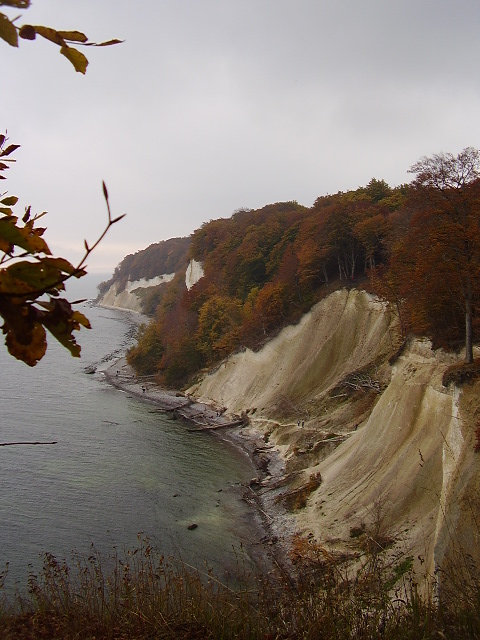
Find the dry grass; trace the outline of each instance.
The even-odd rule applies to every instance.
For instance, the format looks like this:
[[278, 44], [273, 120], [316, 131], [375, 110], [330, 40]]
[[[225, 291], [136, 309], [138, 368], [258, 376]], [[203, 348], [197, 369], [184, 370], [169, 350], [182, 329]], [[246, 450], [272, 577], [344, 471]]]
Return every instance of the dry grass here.
[[296, 583], [273, 581], [265, 576], [244, 575], [242, 581], [234, 587], [219, 581], [211, 574], [203, 574], [176, 561], [167, 561], [152, 548], [148, 540], [142, 538], [139, 548], [120, 558], [114, 553], [112, 569], [106, 573], [101, 559], [95, 551], [86, 559], [76, 558], [72, 569], [46, 553], [42, 574], [30, 578], [28, 596], [18, 599], [10, 607], [4, 604], [0, 616], [0, 637], [4, 640], [72, 640], [233, 639], [278, 640], [299, 639], [314, 640], [383, 638], [387, 639], [454, 638], [460, 640], [480, 637], [478, 625], [480, 602], [476, 573], [464, 604], [452, 610], [434, 605], [432, 598], [426, 601], [419, 597], [416, 583], [411, 571], [412, 558], [399, 556], [393, 561], [379, 552], [374, 563], [369, 551], [359, 551], [356, 556], [357, 571], [351, 572], [351, 557], [334, 557], [312, 541], [297, 539], [292, 553], [301, 577]]

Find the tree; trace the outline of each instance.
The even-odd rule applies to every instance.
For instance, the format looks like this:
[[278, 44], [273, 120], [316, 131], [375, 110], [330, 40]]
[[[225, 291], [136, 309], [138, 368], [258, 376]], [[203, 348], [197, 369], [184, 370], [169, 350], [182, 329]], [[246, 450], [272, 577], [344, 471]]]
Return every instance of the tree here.
[[[102, 240], [112, 225], [119, 221], [124, 215], [112, 219], [106, 186], [103, 182], [103, 191], [108, 213], [107, 224], [97, 240], [91, 245], [85, 240], [85, 253], [76, 267], [63, 257], [54, 257], [43, 237], [45, 229], [36, 224], [46, 213], [33, 214], [28, 206], [21, 218], [12, 210], [18, 201], [18, 197], [0, 193], [0, 315], [3, 319], [2, 331], [6, 337], [5, 342], [11, 355], [33, 367], [44, 356], [47, 346], [46, 329], [75, 356], [80, 356], [80, 348], [72, 332], [84, 327], [90, 328], [89, 320], [81, 313], [73, 309], [71, 303], [61, 296], [67, 280], [73, 277], [80, 278], [86, 274], [85, 267], [87, 258]], [[10, 19], [0, 11], [0, 38], [12, 46], [18, 47], [19, 39], [35, 40], [37, 34], [51, 41], [60, 47], [60, 53], [69, 60], [77, 71], [85, 73], [89, 60], [77, 49], [70, 46], [71, 42], [87, 46], [106, 46], [120, 42], [116, 39], [98, 44], [89, 41], [85, 35], [78, 31], [58, 31], [48, 27], [28, 25], [16, 26], [17, 19]], [[0, 179], [5, 179], [5, 173], [14, 160], [11, 156], [20, 145], [9, 144], [6, 135], [0, 134]], [[31, 0], [0, 0], [0, 5], [28, 10]]]
[[370, 270], [375, 268], [375, 255], [380, 252], [383, 239], [387, 233], [388, 225], [382, 213], [377, 213], [373, 207], [372, 210], [367, 212], [367, 215], [356, 223], [353, 229], [354, 235], [363, 247], [365, 254], [365, 271]]
[[378, 180], [373, 177], [363, 190], [365, 193], [373, 203], [377, 203], [386, 198], [390, 197], [393, 191], [385, 180]]
[[283, 322], [285, 322], [287, 306], [288, 287], [285, 283], [279, 282], [278, 283], [268, 282], [259, 292], [256, 297], [254, 311], [261, 320], [263, 331], [265, 335]]
[[428, 157], [424, 156], [409, 169], [409, 173], [417, 174], [412, 184], [417, 187], [430, 188], [435, 190], [436, 195], [440, 194], [442, 198], [451, 201], [458, 198], [464, 188], [476, 181], [480, 176], [480, 151], [472, 147], [467, 147], [457, 155], [441, 153]]
[[433, 270], [438, 269], [442, 276], [438, 278], [439, 285], [450, 292], [451, 302], [461, 306], [465, 320], [465, 358], [467, 363], [473, 362], [473, 318], [479, 293], [478, 284], [480, 273], [480, 248], [478, 243], [480, 218], [480, 151], [469, 146], [456, 156], [442, 153], [422, 158], [410, 168], [409, 172], [417, 175], [412, 184], [418, 208], [424, 215], [412, 218], [412, 224], [417, 223], [423, 232], [421, 250], [412, 258], [420, 266], [428, 261]]
[[334, 207], [327, 221], [326, 226], [328, 234], [328, 243], [337, 260], [338, 270], [340, 280], [352, 280], [355, 275], [358, 260], [361, 254], [362, 247], [354, 233], [354, 227], [359, 218], [359, 213], [365, 205], [365, 202], [356, 198], [355, 194], [348, 193], [344, 195], [341, 202]]
[[203, 354], [207, 362], [215, 361], [231, 353], [238, 344], [239, 332], [242, 320], [242, 313], [240, 301], [231, 297], [217, 294], [210, 296], [200, 309], [198, 315], [198, 328], [195, 336], [199, 351]]

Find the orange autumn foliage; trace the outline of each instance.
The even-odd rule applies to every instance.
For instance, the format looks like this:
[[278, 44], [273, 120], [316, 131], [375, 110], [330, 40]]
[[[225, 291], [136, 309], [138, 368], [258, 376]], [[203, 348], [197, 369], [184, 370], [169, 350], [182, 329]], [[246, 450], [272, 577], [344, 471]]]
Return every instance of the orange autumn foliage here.
[[[192, 258], [202, 263], [204, 275], [188, 292], [181, 278], [170, 285], [171, 293], [162, 299], [154, 321], [162, 346], [162, 357], [154, 368], [161, 381], [176, 385], [186, 384], [191, 375], [244, 347], [256, 348], [285, 325], [295, 322], [338, 282], [340, 286], [358, 286], [370, 276], [369, 289], [385, 300], [398, 315], [403, 337], [411, 333], [431, 337], [434, 347], [456, 348], [466, 344], [466, 312], [469, 304], [473, 335], [480, 335], [478, 306], [480, 298], [479, 202], [480, 182], [476, 174], [478, 154], [475, 150], [466, 150], [455, 161], [448, 157], [454, 172], [469, 160], [470, 174], [461, 183], [444, 184], [443, 189], [428, 182], [424, 172], [438, 170], [439, 159], [423, 159], [411, 169], [418, 177], [409, 185], [391, 188], [383, 181], [375, 180], [354, 191], [319, 197], [310, 209], [294, 202], [276, 203], [257, 210], [241, 209], [229, 218], [207, 222], [193, 234], [189, 250], [184, 255], [185, 264]], [[147, 335], [129, 355], [132, 362], [139, 358]]]

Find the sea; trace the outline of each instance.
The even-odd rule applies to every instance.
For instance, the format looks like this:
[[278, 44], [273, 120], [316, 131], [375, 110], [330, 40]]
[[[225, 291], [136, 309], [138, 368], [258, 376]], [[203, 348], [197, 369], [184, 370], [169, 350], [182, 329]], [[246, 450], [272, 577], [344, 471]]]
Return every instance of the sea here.
[[[255, 474], [250, 461], [242, 451], [214, 434], [190, 431], [190, 425], [159, 410], [156, 406], [111, 387], [105, 380], [102, 372], [134, 342], [135, 326], [130, 313], [101, 307], [85, 302], [77, 306], [91, 320], [92, 330], [81, 330], [77, 337], [82, 349], [82, 358], [74, 358], [50, 336], [46, 357], [33, 368], [17, 361], [0, 344], [0, 547], [0, 572], [8, 565], [6, 592], [25, 592], [28, 576], [39, 572], [46, 552], [69, 563], [76, 554], [87, 558], [93, 548], [106, 559], [116, 550], [121, 553], [137, 548], [140, 536], [146, 536], [161, 554], [174, 557], [202, 571], [210, 570], [219, 575], [234, 571], [239, 562], [251, 562], [248, 547], [252, 539], [255, 515], [241, 498], [242, 486]], [[90, 366], [97, 370], [94, 374], [85, 373]]]

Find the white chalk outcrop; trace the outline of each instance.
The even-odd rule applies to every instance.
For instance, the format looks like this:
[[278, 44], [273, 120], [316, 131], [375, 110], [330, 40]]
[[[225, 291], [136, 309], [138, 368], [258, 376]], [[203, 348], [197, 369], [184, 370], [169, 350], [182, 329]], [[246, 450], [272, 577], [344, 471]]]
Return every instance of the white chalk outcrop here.
[[150, 279], [141, 278], [141, 279], [133, 281], [128, 281], [125, 288], [128, 292], [132, 292], [138, 289], [143, 289], [157, 286], [160, 284], [169, 282], [174, 279], [175, 273], [169, 274], [163, 274]]
[[204, 273], [202, 264], [192, 259], [189, 264], [187, 268], [186, 275], [186, 281], [185, 279], [187, 289], [189, 290], [203, 277]]
[[[160, 275], [150, 279], [143, 278], [135, 281], [128, 281], [122, 291], [119, 291], [119, 286], [117, 282], [114, 282], [98, 302], [99, 305], [109, 307], [140, 312], [142, 311], [141, 301], [144, 290], [161, 284], [170, 282], [175, 277], [175, 273], [169, 273]], [[202, 278], [204, 274], [202, 264], [192, 259], [188, 265], [185, 277], [185, 283], [188, 290]]]
[[123, 291], [118, 292], [118, 283], [114, 282], [106, 293], [101, 298], [97, 303], [102, 306], [134, 311], [138, 312], [142, 312], [141, 303], [141, 291], [170, 281], [174, 278], [175, 274], [171, 274], [163, 274], [150, 279], [141, 279], [133, 281], [128, 281]]
[[[458, 360], [458, 356], [432, 350], [428, 340], [414, 340], [390, 367], [387, 353], [393, 353], [398, 336], [383, 305], [364, 292], [341, 290], [317, 304], [296, 326], [289, 326], [256, 353], [249, 350], [231, 357], [190, 391], [201, 401], [227, 407], [234, 412], [249, 411], [252, 425], [270, 436], [269, 440], [284, 457], [287, 467], [297, 472], [296, 486], [305, 483], [312, 474], [321, 473], [322, 484], [310, 494], [305, 507], [294, 515], [297, 530], [305, 535], [312, 533], [317, 541], [331, 550], [349, 551], [356, 544], [351, 532], [380, 524], [385, 536], [400, 540], [404, 554], [414, 558], [417, 571], [431, 579], [440, 563], [443, 567], [470, 552], [479, 562], [480, 482], [479, 454], [474, 453], [475, 429], [480, 411], [480, 383], [446, 388], [442, 384], [442, 375], [447, 366]], [[363, 406], [361, 390], [356, 405], [342, 397], [341, 383], [354, 373], [362, 370], [377, 371], [383, 386], [366, 410]], [[340, 434], [338, 446], [327, 444], [332, 433]], [[297, 418], [305, 421], [304, 428], [297, 426]]]

